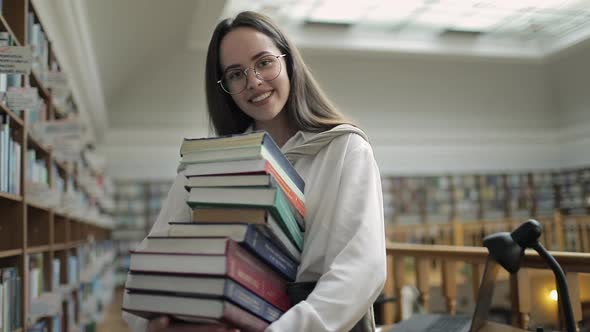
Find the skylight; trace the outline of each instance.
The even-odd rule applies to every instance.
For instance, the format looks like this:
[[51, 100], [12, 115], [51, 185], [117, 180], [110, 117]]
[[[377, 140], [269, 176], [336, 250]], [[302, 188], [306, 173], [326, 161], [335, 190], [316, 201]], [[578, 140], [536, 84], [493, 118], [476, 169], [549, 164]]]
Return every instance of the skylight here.
[[[330, 0], [227, 0], [225, 15], [234, 15], [241, 10], [250, 10], [261, 11], [273, 17], [286, 26], [299, 30], [309, 23], [331, 25], [337, 24], [344, 27], [342, 43], [347, 43], [346, 36], [353, 36], [374, 39], [376, 43], [394, 43], [409, 36], [431, 42], [438, 36], [449, 31], [468, 32], [490, 45], [494, 43], [534, 43], [535, 47], [540, 47], [536, 52], [542, 55], [553, 49], [552, 45], [569, 46], [559, 41], [568, 40], [579, 41], [590, 36], [590, 0], [366, 0], [360, 1]], [[385, 45], [378, 45], [381, 49]]]

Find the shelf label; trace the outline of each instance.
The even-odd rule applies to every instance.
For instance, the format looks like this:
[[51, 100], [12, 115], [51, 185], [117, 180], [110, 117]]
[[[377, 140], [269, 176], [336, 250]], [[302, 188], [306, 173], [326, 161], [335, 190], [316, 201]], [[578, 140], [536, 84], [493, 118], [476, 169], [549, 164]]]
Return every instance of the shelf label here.
[[36, 109], [39, 104], [39, 97], [37, 88], [25, 87], [27, 88], [13, 88], [15, 87], [9, 89], [6, 95], [7, 99], [7, 106], [12, 110], [19, 110]]
[[33, 61], [32, 51], [31, 47], [27, 46], [4, 46], [0, 48], [0, 73], [11, 74], [23, 74], [27, 75], [30, 73], [32, 66], [32, 59]]
[[45, 74], [45, 83], [47, 87], [57, 91], [59, 95], [67, 95], [68, 91], [67, 79], [65, 73], [61, 71], [47, 71]]

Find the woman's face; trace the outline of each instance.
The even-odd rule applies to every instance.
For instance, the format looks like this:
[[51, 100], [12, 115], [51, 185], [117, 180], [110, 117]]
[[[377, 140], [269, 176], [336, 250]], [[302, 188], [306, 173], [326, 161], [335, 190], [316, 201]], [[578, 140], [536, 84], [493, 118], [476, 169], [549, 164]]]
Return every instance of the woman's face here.
[[[220, 59], [222, 72], [227, 73], [223, 76], [238, 85], [239, 75], [243, 75], [243, 70], [247, 67], [246, 86], [242, 93], [231, 95], [233, 100], [242, 111], [255, 120], [259, 124], [264, 124], [273, 120], [280, 114], [285, 105], [289, 95], [290, 85], [284, 57], [275, 58], [268, 55], [280, 56], [281, 54], [271, 38], [257, 30], [245, 27], [241, 27], [230, 32], [222, 39], [220, 47]], [[280, 65], [280, 72], [277, 77], [270, 81], [261, 79], [255, 75], [253, 68], [261, 73], [269, 68], [270, 63], [267, 59], [279, 61], [274, 65]], [[281, 116], [285, 116], [284, 112]]]

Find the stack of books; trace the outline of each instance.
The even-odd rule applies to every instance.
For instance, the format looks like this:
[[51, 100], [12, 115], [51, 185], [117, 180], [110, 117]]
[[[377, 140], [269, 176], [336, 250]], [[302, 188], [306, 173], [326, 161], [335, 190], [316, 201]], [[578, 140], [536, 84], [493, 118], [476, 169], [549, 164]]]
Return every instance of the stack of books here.
[[153, 233], [131, 254], [130, 271], [125, 287], [129, 291], [122, 309], [148, 319], [165, 313], [179, 320], [193, 322], [214, 322], [236, 327], [246, 331], [262, 331], [291, 307], [286, 291], [286, 283], [295, 279], [303, 245], [305, 207], [304, 198], [304, 182], [267, 133], [257, 132], [248, 134], [202, 139], [185, 139], [181, 147], [182, 163], [187, 180], [186, 188], [190, 193], [186, 202], [192, 208], [192, 221], [170, 222], [167, 230]]

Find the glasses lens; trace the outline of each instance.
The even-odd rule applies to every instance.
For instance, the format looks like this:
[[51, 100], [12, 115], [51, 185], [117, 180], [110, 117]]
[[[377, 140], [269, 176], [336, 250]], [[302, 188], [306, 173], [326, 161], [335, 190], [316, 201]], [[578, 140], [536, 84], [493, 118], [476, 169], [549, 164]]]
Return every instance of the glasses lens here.
[[256, 62], [255, 67], [257, 73], [260, 79], [267, 81], [274, 80], [280, 73], [281, 69], [281, 65], [279, 60], [273, 55], [263, 57]]
[[228, 93], [235, 94], [239, 93], [245, 89], [247, 81], [243, 71], [239, 69], [233, 69], [226, 72], [223, 77], [221, 84], [222, 88]]
[[[281, 71], [281, 63], [277, 57], [273, 55], [269, 55], [263, 57], [256, 62], [254, 67], [256, 75], [259, 79], [266, 81], [271, 81], [278, 77]], [[245, 90], [247, 86], [247, 77], [243, 69], [232, 69], [224, 73], [223, 77], [220, 83], [224, 91], [230, 94], [238, 94]]]

